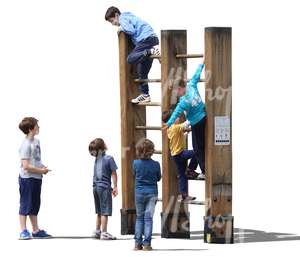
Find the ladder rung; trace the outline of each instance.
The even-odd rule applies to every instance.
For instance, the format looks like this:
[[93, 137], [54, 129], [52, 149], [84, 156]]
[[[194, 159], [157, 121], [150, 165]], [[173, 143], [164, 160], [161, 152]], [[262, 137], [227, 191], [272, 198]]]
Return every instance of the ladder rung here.
[[[161, 81], [161, 79], [135, 79], [134, 82], [139, 83], [147, 83], [145, 82], [150, 83], [160, 83]], [[205, 79], [201, 79], [199, 80], [197, 81], [199, 82], [205, 82]], [[187, 79], [184, 81], [188, 82], [192, 79]]]
[[161, 126], [136, 126], [136, 129], [139, 130], [161, 130]]
[[177, 53], [176, 58], [201, 58], [205, 56], [202, 54], [178, 54]]
[[135, 79], [134, 82], [141, 83], [146, 83], [144, 82], [151, 83], [160, 83], [161, 81], [161, 79]]
[[157, 102], [144, 102], [146, 103], [142, 102], [135, 105], [146, 106], [161, 106], [161, 103]]
[[161, 58], [161, 55], [150, 55], [149, 57], [153, 59], [157, 59]]
[[[178, 202], [186, 204], [199, 205], [205, 205], [205, 202], [203, 201], [194, 201], [196, 200], [192, 201], [182, 201], [178, 200]], [[162, 202], [162, 199], [160, 198], [158, 198], [157, 201]]]
[[[199, 80], [197, 81], [199, 82], [206, 82], [205, 79], [201, 79]], [[187, 79], [186, 82], [192, 81], [191, 80], [191, 79]]]
[[156, 150], [155, 149], [154, 154], [162, 154], [162, 151], [160, 150]]

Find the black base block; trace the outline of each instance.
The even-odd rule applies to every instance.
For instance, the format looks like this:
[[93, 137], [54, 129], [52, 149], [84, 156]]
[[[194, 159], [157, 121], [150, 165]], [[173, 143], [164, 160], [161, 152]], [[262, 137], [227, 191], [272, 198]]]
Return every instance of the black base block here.
[[190, 230], [189, 213], [184, 212], [176, 213], [163, 213], [162, 211], [161, 216], [161, 237], [164, 238], [190, 238]]
[[134, 209], [120, 209], [121, 215], [121, 235], [133, 235], [135, 232], [135, 226], [136, 214], [136, 210]]
[[204, 217], [204, 242], [207, 243], [227, 244], [231, 244], [234, 243], [234, 228], [233, 226], [234, 220], [233, 216], [207, 216], [209, 217]]

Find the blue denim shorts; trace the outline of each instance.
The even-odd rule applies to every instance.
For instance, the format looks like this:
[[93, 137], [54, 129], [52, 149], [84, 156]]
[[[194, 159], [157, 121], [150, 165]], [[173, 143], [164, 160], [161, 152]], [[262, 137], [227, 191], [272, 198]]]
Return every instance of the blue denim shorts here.
[[95, 206], [95, 210], [96, 214], [104, 216], [111, 216], [112, 214], [112, 192], [111, 188], [94, 187], [93, 190]]
[[30, 215], [37, 216], [40, 208], [40, 200], [42, 181], [41, 179], [31, 178], [23, 178], [19, 177], [19, 185], [20, 199], [20, 203], [19, 214], [25, 216]]

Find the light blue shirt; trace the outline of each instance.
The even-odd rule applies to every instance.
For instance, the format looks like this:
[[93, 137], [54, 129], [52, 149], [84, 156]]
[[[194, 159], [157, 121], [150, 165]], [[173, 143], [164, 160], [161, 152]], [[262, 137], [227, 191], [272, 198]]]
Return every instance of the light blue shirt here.
[[204, 66], [204, 64], [200, 64], [197, 69], [195, 73], [190, 81], [187, 86], [185, 95], [181, 97], [178, 103], [177, 104], [175, 109], [167, 123], [168, 127], [170, 127], [181, 114], [185, 111], [186, 113], [186, 119], [190, 122], [191, 126], [195, 125], [197, 123], [201, 120], [206, 116], [205, 107], [205, 106], [198, 91], [197, 84]]
[[156, 36], [156, 35], [152, 27], [146, 22], [129, 12], [124, 12], [119, 16], [120, 30], [131, 36], [130, 37], [135, 45], [145, 39], [152, 36]]

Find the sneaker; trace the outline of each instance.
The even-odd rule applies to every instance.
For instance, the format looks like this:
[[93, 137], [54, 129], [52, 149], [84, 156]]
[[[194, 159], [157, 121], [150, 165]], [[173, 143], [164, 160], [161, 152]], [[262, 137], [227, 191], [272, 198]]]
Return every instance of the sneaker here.
[[136, 251], [141, 250], [143, 250], [143, 246], [139, 244], [135, 244], [134, 250]]
[[32, 238], [28, 230], [26, 229], [24, 229], [20, 234], [19, 240], [28, 240]]
[[178, 201], [192, 201], [196, 199], [196, 197], [190, 196], [186, 194], [182, 194], [178, 196]]
[[160, 55], [160, 51], [159, 50], [157, 47], [152, 47], [150, 50], [150, 54], [152, 55], [159, 56]]
[[92, 238], [97, 239], [101, 239], [101, 231], [95, 230], [92, 235]]
[[192, 180], [194, 179], [198, 179], [198, 176], [201, 174], [196, 172], [197, 171], [187, 169], [186, 173], [187, 179]]
[[136, 104], [150, 102], [151, 100], [150, 95], [142, 94], [140, 95], [134, 99], [131, 100], [132, 103]]
[[144, 245], [143, 250], [146, 251], [150, 251], [154, 249], [150, 246], [152, 245]]
[[200, 173], [197, 178], [199, 180], [205, 180], [206, 176], [205, 178], [205, 174], [201, 173]]
[[32, 233], [32, 238], [37, 239], [45, 239], [53, 237], [47, 233], [47, 232], [43, 230], [39, 230], [38, 232], [34, 233]]
[[116, 240], [117, 238], [109, 233], [107, 232], [102, 232], [101, 235], [101, 240]]

